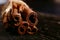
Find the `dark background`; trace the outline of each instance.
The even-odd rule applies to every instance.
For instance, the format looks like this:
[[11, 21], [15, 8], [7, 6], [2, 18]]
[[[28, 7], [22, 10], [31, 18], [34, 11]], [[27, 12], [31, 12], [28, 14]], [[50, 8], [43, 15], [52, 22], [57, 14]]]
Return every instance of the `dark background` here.
[[53, 10], [54, 10], [53, 5], [53, 0], [26, 0], [25, 2], [32, 8], [35, 10], [42, 12], [54, 13]]
[[[3, 27], [1, 20], [0, 23], [0, 40], [60, 40], [60, 4], [54, 3], [54, 0], [24, 0], [30, 7], [31, 8], [36, 11], [38, 15], [38, 19], [39, 21], [37, 26], [40, 31], [37, 33], [33, 35], [27, 35], [29, 34], [21, 35], [13, 35], [8, 32], [7, 33]], [[0, 5], [0, 9], [1, 11], [1, 7]], [[58, 15], [59, 15], [59, 16], [58, 17]], [[1, 18], [1, 17], [0, 16], [0, 18]]]
[[53, 1], [55, 0], [24, 0], [31, 8], [40, 12], [48, 13], [53, 14], [59, 15], [60, 13], [60, 4], [55, 2]]

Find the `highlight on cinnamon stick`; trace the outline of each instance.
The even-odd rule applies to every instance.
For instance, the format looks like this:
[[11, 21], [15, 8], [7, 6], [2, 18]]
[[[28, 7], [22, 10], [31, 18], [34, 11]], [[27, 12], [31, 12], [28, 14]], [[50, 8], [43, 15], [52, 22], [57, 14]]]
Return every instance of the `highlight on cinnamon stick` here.
[[13, 2], [12, 1], [12, 6], [13, 8], [17, 8], [17, 3]]
[[[2, 11], [2, 20], [4, 22], [5, 20], [7, 20], [7, 16], [12, 8], [11, 4], [8, 5], [7, 8], [4, 11]], [[3, 20], [4, 20], [4, 21]]]
[[[8, 8], [2, 13], [2, 15], [3, 13], [2, 18], [3, 25], [5, 29], [8, 28], [8, 27], [9, 23], [8, 25], [10, 18], [10, 14], [9, 16], [11, 9]], [[8, 9], [10, 11], [7, 12], [6, 10]]]
[[7, 22], [7, 16], [6, 11], [3, 15], [2, 22], [3, 20], [3, 24]]

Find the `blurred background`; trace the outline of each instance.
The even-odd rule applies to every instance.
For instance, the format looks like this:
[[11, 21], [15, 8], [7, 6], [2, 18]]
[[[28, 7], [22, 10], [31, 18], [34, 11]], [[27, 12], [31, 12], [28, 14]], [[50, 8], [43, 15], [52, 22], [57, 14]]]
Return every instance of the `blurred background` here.
[[49, 13], [59, 15], [60, 13], [60, 0], [24, 0], [29, 6], [35, 10], [46, 13]]

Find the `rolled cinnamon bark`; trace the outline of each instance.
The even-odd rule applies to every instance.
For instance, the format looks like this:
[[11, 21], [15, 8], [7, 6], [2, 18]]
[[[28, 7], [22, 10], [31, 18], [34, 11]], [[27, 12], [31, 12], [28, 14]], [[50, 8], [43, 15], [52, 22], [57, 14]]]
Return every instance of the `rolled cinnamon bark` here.
[[18, 27], [18, 34], [23, 35], [25, 34], [26, 30], [26, 28], [21, 26], [22, 27]]
[[26, 5], [25, 7], [24, 4], [19, 4], [19, 11], [21, 14], [23, 22], [24, 21], [26, 21], [26, 18], [28, 14], [25, 10]]
[[31, 31], [31, 27], [28, 27], [27, 30], [28, 35], [29, 34], [33, 34]]
[[5, 29], [6, 28], [7, 28], [9, 24], [8, 25], [10, 18], [10, 14], [9, 16], [11, 9], [11, 7], [9, 5], [5, 11], [3, 11], [2, 16], [2, 21]]
[[[16, 8], [17, 8], [19, 13], [21, 13], [21, 14], [23, 21], [26, 21], [28, 19], [25, 17], [30, 17], [28, 16], [32, 13], [33, 15], [35, 13], [25, 2], [17, 0], [12, 0], [13, 4], [13, 8]], [[34, 20], [34, 18], [32, 22], [36, 21]], [[14, 6], [15, 6], [16, 7], [14, 7]]]
[[14, 25], [17, 26], [19, 26], [22, 21], [21, 14], [17, 12], [19, 11], [15, 8], [13, 10], [12, 16], [14, 21]]
[[20, 26], [19, 28], [18, 26], [18, 32], [20, 35], [24, 35], [26, 32], [27, 26], [28, 28], [28, 23], [26, 22], [22, 22]]
[[7, 28], [8, 26], [7, 14], [4, 14], [2, 21], [3, 23], [4, 28]]
[[34, 33], [38, 31], [38, 28], [35, 26], [34, 25], [31, 32], [35, 32]]
[[27, 29], [27, 33], [33, 35], [31, 34], [35, 34], [38, 30], [39, 29], [35, 26], [30, 25]]
[[24, 18], [25, 21], [25, 19], [31, 24], [37, 25], [38, 21], [37, 17], [37, 13], [30, 8], [25, 2], [21, 1], [19, 9], [20, 13], [21, 11], [22, 19]]
[[[23, 21], [26, 21], [26, 18], [28, 15], [29, 14], [34, 11], [24, 2], [23, 1], [19, 1], [17, 2], [17, 0], [16, 1], [13, 0], [13, 2], [17, 3], [17, 8], [19, 13], [21, 13], [21, 14]], [[15, 5], [16, 6], [16, 5]], [[16, 8], [16, 7], [15, 8]]]
[[37, 17], [37, 13], [33, 12], [29, 14], [26, 19], [27, 19], [27, 21], [31, 24], [29, 25], [34, 24], [32, 25], [37, 25], [38, 21]]
[[13, 8], [17, 8], [18, 5], [16, 4], [18, 3], [12, 2], [12, 6]]
[[25, 21], [22, 21], [21, 24], [21, 26], [25, 26], [27, 28], [29, 25], [29, 23]]
[[7, 22], [7, 14], [5, 12], [3, 15], [2, 22], [3, 20], [3, 24]]

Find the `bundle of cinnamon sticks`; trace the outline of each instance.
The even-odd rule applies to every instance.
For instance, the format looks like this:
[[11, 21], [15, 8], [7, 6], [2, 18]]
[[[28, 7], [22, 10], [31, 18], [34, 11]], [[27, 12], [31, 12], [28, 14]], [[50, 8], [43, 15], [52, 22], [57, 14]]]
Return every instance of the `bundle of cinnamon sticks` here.
[[22, 35], [26, 33], [31, 34], [35, 34], [38, 30], [37, 26], [36, 26], [38, 22], [37, 15], [37, 13], [30, 8], [26, 3], [20, 0], [10, 0], [10, 2], [6, 9], [4, 10], [2, 14], [2, 18], [3, 24], [6, 29], [10, 26], [9, 25], [13, 27], [14, 28], [18, 27], [17, 28], [17, 30], [18, 34]]

